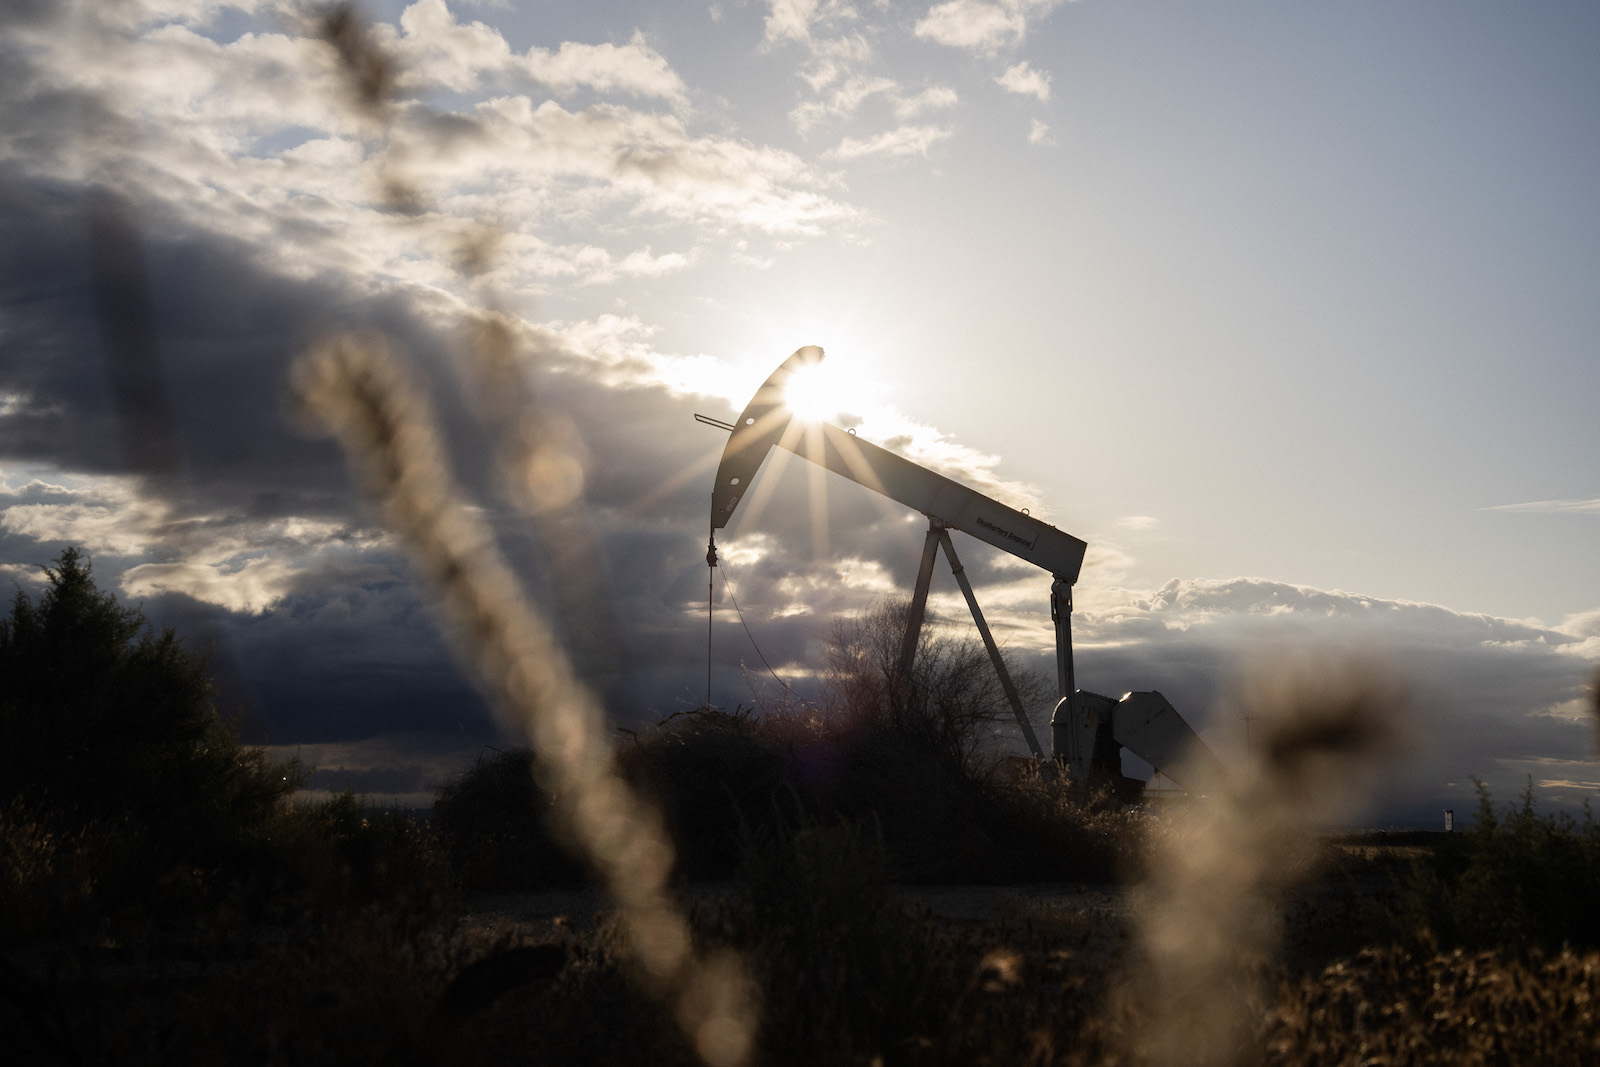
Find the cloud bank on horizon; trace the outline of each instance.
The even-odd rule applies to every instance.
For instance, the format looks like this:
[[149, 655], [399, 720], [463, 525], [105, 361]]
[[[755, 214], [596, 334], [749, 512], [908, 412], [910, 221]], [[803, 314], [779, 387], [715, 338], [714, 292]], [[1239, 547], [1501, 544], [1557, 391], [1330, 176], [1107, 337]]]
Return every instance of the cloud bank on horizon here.
[[[758, 272], [816, 246], [872, 247], [884, 220], [852, 190], [887, 167], [937, 167], [968, 138], [979, 93], [1040, 109], [1054, 99], [1052, 72], [1018, 53], [1061, 5], [1055, 0], [966, 0], [916, 5], [771, 0], [741, 41], [749, 56], [794, 64], [769, 124], [747, 123], [638, 26], [615, 27], [610, 39], [534, 39], [495, 24], [495, 9], [421, 0], [375, 18], [371, 37], [396, 63], [392, 98], [383, 117], [351, 106], [338, 54], [295, 0], [143, 0], [125, 4], [20, 5], [0, 18], [0, 572], [36, 590], [39, 565], [71, 543], [90, 553], [101, 586], [218, 637], [233, 695], [249, 705], [258, 736], [303, 749], [324, 768], [324, 784], [414, 800], [496, 735], [482, 702], [457, 670], [394, 544], [353, 491], [338, 453], [295, 420], [286, 369], [308, 342], [331, 329], [377, 327], [395, 339], [436, 394], [458, 474], [537, 598], [556, 598], [550, 538], [516, 511], [461, 361], [472, 329], [492, 320], [510, 330], [520, 378], [541, 412], [571, 429], [582, 473], [581, 536], [595, 544], [605, 625], [567, 636], [618, 722], [655, 718], [704, 699], [705, 502], [722, 439], [689, 418], [695, 410], [730, 418], [787, 350], [729, 357], [661, 349], [661, 327], [626, 294], [724, 269]], [[1139, 538], [1174, 535], [1159, 517], [1131, 513], [1099, 521], [1078, 598], [1075, 632], [1084, 687], [1109, 692], [1159, 687], [1224, 750], [1243, 736], [1226, 712], [1230, 679], [1264, 649], [1311, 646], [1376, 650], [1417, 685], [1430, 744], [1382, 800], [1391, 819], [1430, 819], [1440, 806], [1466, 807], [1474, 775], [1507, 797], [1530, 775], [1549, 801], [1570, 807], [1600, 789], [1583, 695], [1600, 656], [1600, 607], [1547, 624], [1255, 578], [1176, 578], [1146, 589], [1131, 581]], [[804, 688], [832, 620], [910, 586], [921, 522], [852, 486], [769, 461], [759, 515], [746, 506], [724, 548], [739, 601], [768, 661]], [[109, 189], [136, 222], [165, 399], [179, 448], [175, 470], [140, 469], [124, 440], [133, 390], [109, 353], [124, 322], [105, 312], [106, 249], [96, 235], [94, 189]], [[841, 417], [862, 435], [1016, 506], [1047, 514], [1045, 494], [995, 455], [904, 413], [863, 387]], [[994, 551], [963, 545], [964, 560], [1000, 639], [1047, 664], [1049, 581]], [[720, 588], [715, 699], [750, 702], [753, 650], [728, 611]], [[1501, 509], [1591, 515], [1594, 500], [1548, 500]], [[933, 609], [955, 626], [965, 607], [936, 581]], [[1050, 128], [1036, 114], [1017, 143], [1048, 148]]]

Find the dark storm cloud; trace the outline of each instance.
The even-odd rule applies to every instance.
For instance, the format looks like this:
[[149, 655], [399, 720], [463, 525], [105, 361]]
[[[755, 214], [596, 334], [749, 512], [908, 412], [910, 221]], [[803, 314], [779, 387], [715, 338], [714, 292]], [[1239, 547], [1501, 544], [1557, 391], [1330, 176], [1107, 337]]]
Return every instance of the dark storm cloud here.
[[[71, 543], [87, 542], [101, 584], [141, 600], [152, 618], [224, 633], [261, 734], [279, 741], [337, 741], [396, 729], [464, 731], [476, 741], [491, 736], [483, 706], [456, 669], [397, 552], [374, 531], [335, 448], [298, 428], [289, 412], [288, 367], [307, 340], [334, 326], [376, 326], [399, 340], [431, 388], [467, 496], [489, 507], [489, 516], [537, 603], [552, 605], [557, 586], [534, 524], [502, 504], [490, 436], [473, 416], [456, 383], [458, 334], [421, 321], [400, 299], [357, 296], [334, 279], [288, 280], [262, 270], [244, 243], [163, 221], [136, 234], [153, 311], [152, 357], [164, 389], [153, 405], [171, 420], [180, 476], [160, 485], [133, 477], [123, 438], [132, 417], [117, 402], [105, 342], [124, 322], [100, 327], [84, 191], [0, 174], [0, 394], [18, 398], [0, 424], [0, 461], [42, 472], [42, 481], [7, 492], [0, 542], [6, 561], [36, 565]], [[526, 351], [536, 404], [578, 422], [589, 451], [589, 501], [567, 533], [595, 540], [600, 573], [590, 585], [625, 625], [599, 636], [604, 641], [608, 668], [596, 677], [618, 719], [637, 721], [676, 711], [704, 669], [705, 649], [693, 613], [702, 597], [710, 471], [683, 478], [694, 461], [721, 450], [721, 435], [692, 421], [694, 403], [649, 386], [603, 388], [559, 352]], [[815, 620], [783, 620], [762, 629], [763, 651], [778, 664], [804, 661]], [[741, 663], [757, 659], [741, 631], [718, 644], [719, 701], [747, 696]], [[792, 502], [768, 510], [778, 546], [810, 535]], [[753, 606], [759, 624], [770, 587], [789, 570], [779, 561], [751, 570]]]
[[[438, 340], [394, 300], [361, 300], [323, 279], [311, 284], [278, 279], [254, 267], [248, 249], [228, 239], [173, 227], [142, 239], [146, 286], [152, 297], [160, 392], [151, 404], [179, 442], [179, 480], [159, 485], [133, 478], [82, 484], [85, 476], [121, 475], [131, 468], [122, 432], [151, 413], [117, 406], [104, 343], [138, 317], [115, 314], [100, 330], [84, 191], [0, 174], [0, 394], [14, 398], [0, 424], [0, 461], [45, 472], [43, 481], [7, 492], [0, 541], [7, 562], [39, 563], [72, 541], [88, 540], [101, 586], [142, 591], [146, 612], [159, 622], [181, 617], [187, 626], [225, 623], [229, 646], [269, 737], [316, 740], [358, 737], [397, 727], [467, 729], [491, 737], [481, 703], [457, 674], [395, 550], [376, 543], [337, 449], [294, 426], [288, 411], [287, 367], [309, 337], [336, 324], [376, 323], [437, 364]], [[191, 558], [233, 557], [213, 570], [234, 587], [212, 600], [240, 611], [197, 610], [192, 598], [160, 592]], [[462, 408], [445, 397], [441, 407], [454, 426], [467, 471], [488, 470], [481, 434], [475, 438]], [[202, 576], [175, 583], [207, 600]], [[53, 470], [73, 475], [78, 488], [50, 484]]]
[[[344, 496], [342, 463], [332, 445], [295, 431], [284, 419], [287, 362], [314, 331], [357, 315], [395, 327], [404, 321], [389, 308], [340, 299], [336, 288], [283, 282], [252, 267], [250, 251], [234, 241], [173, 228], [143, 238], [144, 288], [151, 296], [162, 395], [150, 399], [173, 417], [192, 506], [245, 504], [279, 513], [306, 513], [283, 505], [280, 494], [294, 493], [298, 509], [324, 510]], [[101, 337], [147, 327], [107, 311], [103, 330], [95, 285], [87, 190], [0, 173], [0, 293], [4, 317], [0, 389], [22, 396], [21, 413], [0, 421], [0, 453], [10, 458], [46, 462], [84, 473], [123, 473], [135, 469], [122, 445], [123, 425], [109, 381], [116, 373]]]
[[1485, 782], [1500, 800], [1510, 800], [1532, 778], [1543, 803], [1573, 809], [1599, 786], [1592, 725], [1582, 707], [1594, 669], [1592, 652], [1580, 633], [1420, 604], [1312, 589], [1259, 579], [1243, 578], [1221, 581], [1175, 581], [1107, 617], [1083, 619], [1085, 643], [1078, 657], [1081, 685], [1115, 696], [1128, 689], [1159, 689], [1209, 736], [1226, 744], [1242, 744], [1245, 725], [1236, 719], [1229, 695], [1250, 672], [1271, 671], [1282, 657], [1312, 652], [1374, 665], [1397, 681], [1409, 698], [1396, 703], [1395, 714], [1409, 713], [1411, 744], [1380, 792], [1372, 797], [1372, 817], [1383, 823], [1434, 825], [1445, 806], [1465, 815], [1473, 807], [1474, 777]]

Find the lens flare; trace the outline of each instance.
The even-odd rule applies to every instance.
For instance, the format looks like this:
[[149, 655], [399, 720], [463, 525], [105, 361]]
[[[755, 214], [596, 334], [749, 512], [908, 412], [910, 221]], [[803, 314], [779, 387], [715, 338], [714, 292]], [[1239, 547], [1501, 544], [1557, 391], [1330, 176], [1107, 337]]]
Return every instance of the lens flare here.
[[832, 371], [828, 364], [819, 363], [799, 368], [789, 378], [784, 387], [785, 404], [794, 415], [807, 422], [827, 421], [837, 416], [844, 403], [843, 384], [837, 373]]

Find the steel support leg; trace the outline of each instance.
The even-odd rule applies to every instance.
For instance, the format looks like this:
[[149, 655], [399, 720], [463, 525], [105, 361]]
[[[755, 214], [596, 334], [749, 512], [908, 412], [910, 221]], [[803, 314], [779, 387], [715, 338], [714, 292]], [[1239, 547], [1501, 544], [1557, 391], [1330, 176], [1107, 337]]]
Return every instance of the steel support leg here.
[[1056, 711], [1052, 717], [1052, 755], [1059, 760], [1064, 759], [1072, 766], [1081, 766], [1089, 754], [1079, 752], [1078, 731], [1072, 728], [1076, 705], [1076, 687], [1071, 636], [1072, 585], [1058, 576], [1051, 587], [1051, 615], [1055, 626], [1058, 682], [1058, 702]]
[[960, 586], [1000, 681], [1004, 692], [1031, 752], [1036, 759], [1043, 760], [1044, 756], [1034, 731], [1022, 706], [1020, 698], [976, 599], [974, 592], [954, 549], [946, 530], [939, 529], [939, 540], [950, 564], [952, 572]]
[[924, 620], [928, 593], [940, 537], [944, 529], [943, 524], [931, 517], [927, 533], [916, 584], [908, 616], [907, 627], [900, 654], [899, 669], [901, 680], [910, 680], [915, 654]]

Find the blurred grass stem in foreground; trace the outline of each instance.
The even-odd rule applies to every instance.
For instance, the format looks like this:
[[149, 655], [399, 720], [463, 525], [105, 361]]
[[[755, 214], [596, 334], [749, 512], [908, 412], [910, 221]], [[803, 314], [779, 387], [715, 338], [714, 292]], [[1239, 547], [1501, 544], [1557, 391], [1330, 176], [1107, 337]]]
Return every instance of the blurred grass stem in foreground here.
[[408, 379], [380, 334], [341, 334], [312, 347], [295, 366], [295, 390], [305, 408], [340, 441], [355, 470], [379, 504], [384, 521], [398, 537], [452, 623], [461, 651], [472, 663], [509, 727], [527, 737], [537, 756], [537, 772], [555, 798], [558, 826], [582, 851], [617, 900], [631, 930], [631, 950], [649, 986], [662, 996], [675, 994], [678, 1021], [704, 1061], [714, 1067], [732, 1067], [747, 1061], [755, 1032], [750, 987], [741, 963], [730, 955], [696, 959], [687, 922], [665, 888], [674, 858], [660, 816], [615, 775], [601, 707], [577, 677], [548, 623], [523, 597], [486, 524], [458, 500], [426, 397]]
[[1155, 1065], [1226, 1064], [1249, 1061], [1257, 1023], [1267, 1006], [1261, 982], [1279, 935], [1283, 894], [1308, 874], [1315, 852], [1308, 828], [1348, 816], [1365, 801], [1379, 773], [1407, 743], [1408, 695], [1381, 667], [1360, 659], [1304, 655], [1261, 662], [1244, 674], [1235, 710], [1257, 726], [1247, 759], [1225, 788], [1201, 799], [1169, 832], [1153, 840], [1149, 878], [1135, 896], [1141, 962], [1123, 992], [1122, 1011], [1144, 1022], [1128, 1028], [1136, 1061]]

